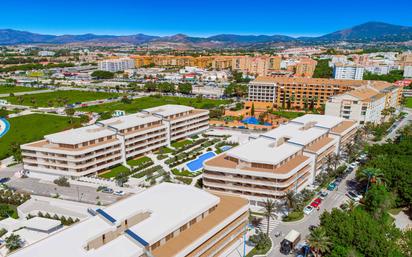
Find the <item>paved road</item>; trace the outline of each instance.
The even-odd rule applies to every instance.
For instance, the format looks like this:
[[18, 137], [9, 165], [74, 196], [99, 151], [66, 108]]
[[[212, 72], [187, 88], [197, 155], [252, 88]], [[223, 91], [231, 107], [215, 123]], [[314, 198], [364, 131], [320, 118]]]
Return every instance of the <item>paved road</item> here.
[[[321, 214], [325, 211], [329, 211], [338, 206], [350, 199], [344, 194], [351, 189], [348, 182], [354, 179], [356, 170], [355, 170], [345, 178], [339, 185], [337, 190], [330, 192], [328, 196], [324, 199], [320, 206], [321, 206], [320, 211], [314, 210], [310, 215], [306, 215], [302, 220], [295, 222], [281, 222], [271, 233], [271, 237], [274, 243], [274, 248], [268, 256], [273, 257], [282, 257], [286, 256], [279, 252], [280, 247], [280, 243], [291, 229], [293, 229], [301, 233], [302, 240], [305, 240], [306, 236], [310, 234], [309, 227], [311, 225], [319, 225], [319, 218]], [[274, 234], [277, 232], [281, 232], [283, 234], [280, 236], [276, 238]], [[290, 256], [295, 256], [291, 254]]]
[[[40, 90], [30, 91], [22, 92], [18, 92], [12, 93], [16, 96], [25, 95], [37, 94], [42, 93], [52, 92], [54, 90], [47, 89], [45, 90]], [[9, 97], [10, 95], [10, 93], [5, 93], [7, 94], [0, 94], [0, 97]]]
[[401, 111], [409, 113], [408, 114], [408, 115], [400, 121], [394, 129], [386, 136], [385, 136], [384, 140], [381, 141], [385, 142], [388, 139], [394, 139], [397, 135], [398, 130], [404, 127], [412, 122], [412, 109], [408, 108], [405, 108]]
[[80, 185], [72, 185], [69, 187], [62, 187], [58, 186], [52, 182], [42, 180], [34, 178], [20, 178], [12, 177], [10, 181], [6, 183], [9, 186], [21, 191], [36, 195], [54, 197], [57, 193], [61, 199], [84, 202], [85, 203], [97, 204], [99, 200], [103, 205], [107, 205], [119, 200], [120, 197], [110, 194], [103, 193], [97, 192], [95, 187], [92, 187]]

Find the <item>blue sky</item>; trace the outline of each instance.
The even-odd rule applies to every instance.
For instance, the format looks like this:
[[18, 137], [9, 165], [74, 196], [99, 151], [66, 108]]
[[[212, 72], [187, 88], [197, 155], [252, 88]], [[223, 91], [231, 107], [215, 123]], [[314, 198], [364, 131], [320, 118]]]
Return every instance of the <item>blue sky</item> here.
[[320, 35], [369, 21], [379, 21], [402, 25], [412, 26], [412, 0], [393, 0], [389, 1], [373, 0], [355, 0], [334, 1], [316, 0], [308, 1], [296, 0], [290, 1], [280, 0], [240, 0], [236, 1], [214, 0], [171, 1], [141, 0], [68, 0], [64, 1], [48, 0], [1, 0], [0, 11], [0, 28], [9, 28], [49, 34], [79, 34], [83, 33], [112, 34], [119, 35], [141, 33], [156, 35], [169, 35], [180, 33], [196, 36], [205, 36], [224, 33], [243, 34], [282, 34], [294, 36], [310, 35]]

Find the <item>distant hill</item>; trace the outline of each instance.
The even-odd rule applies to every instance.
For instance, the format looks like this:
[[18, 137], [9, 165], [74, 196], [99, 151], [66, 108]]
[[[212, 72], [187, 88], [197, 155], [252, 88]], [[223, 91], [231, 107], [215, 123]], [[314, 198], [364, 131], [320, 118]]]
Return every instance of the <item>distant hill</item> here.
[[193, 37], [182, 34], [161, 37], [142, 34], [128, 35], [124, 36], [104, 35], [87, 34], [81, 35], [63, 35], [59, 36], [53, 35], [46, 35], [9, 29], [0, 30], [0, 45], [24, 44], [41, 43], [56, 44], [79, 43], [83, 42], [88, 43], [115, 43], [144, 44], [158, 44], [162, 43], [183, 44], [195, 47], [204, 47], [245, 46], [258, 44], [262, 45], [267, 44], [287, 42], [299, 42], [303, 43], [310, 42], [353, 41], [351, 42], [374, 41], [397, 41], [401, 42], [405, 41], [412, 40], [412, 27], [394, 25], [380, 22], [368, 22], [351, 28], [338, 31], [318, 37], [304, 37], [294, 38], [289, 36], [279, 35], [247, 35], [225, 34], [216, 35], [208, 37]]
[[369, 22], [347, 29], [341, 30], [316, 38], [316, 40], [339, 41], [403, 41], [412, 40], [412, 27], [394, 25], [380, 22]]

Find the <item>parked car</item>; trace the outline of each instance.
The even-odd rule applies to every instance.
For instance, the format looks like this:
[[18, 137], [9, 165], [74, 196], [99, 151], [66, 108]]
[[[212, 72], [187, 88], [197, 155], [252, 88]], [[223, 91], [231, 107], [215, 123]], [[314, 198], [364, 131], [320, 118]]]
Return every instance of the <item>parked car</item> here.
[[309, 215], [314, 209], [312, 206], [309, 205], [305, 207], [303, 211], [305, 214]]
[[100, 191], [104, 193], [109, 193], [109, 194], [113, 193], [113, 189], [109, 188], [105, 188]]
[[3, 184], [9, 181], [11, 179], [7, 177], [3, 177], [5, 178], [0, 178], [0, 184]]
[[333, 182], [329, 184], [327, 188], [327, 190], [332, 191], [336, 189], [337, 185]]
[[125, 194], [125, 192], [120, 190], [121, 191], [116, 191], [112, 193], [115, 195], [120, 196], [124, 196]]
[[320, 199], [322, 199], [322, 200], [326, 198], [326, 195], [327, 197], [329, 193], [326, 191], [320, 191], [319, 194]]
[[320, 204], [321, 203], [317, 202], [313, 201], [310, 205], [315, 208], [318, 208]]
[[360, 201], [361, 198], [360, 197], [359, 198], [357, 194], [352, 191], [350, 191], [346, 193], [346, 197], [347, 196], [352, 200], [356, 202]]

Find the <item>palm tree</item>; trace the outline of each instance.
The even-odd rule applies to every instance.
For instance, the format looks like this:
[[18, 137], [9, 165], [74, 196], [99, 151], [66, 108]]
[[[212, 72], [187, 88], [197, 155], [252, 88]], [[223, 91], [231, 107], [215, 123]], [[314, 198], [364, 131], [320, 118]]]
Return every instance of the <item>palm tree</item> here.
[[285, 198], [288, 209], [288, 213], [290, 209], [294, 209], [296, 207], [297, 203], [297, 201], [296, 196], [294, 191], [289, 190], [285, 195]]
[[276, 203], [271, 199], [267, 199], [264, 203], [264, 211], [263, 215], [267, 220], [267, 229], [266, 234], [269, 235], [269, 225], [271, 217], [273, 219], [277, 218], [275, 213], [278, 209], [278, 207]]
[[328, 154], [330, 155], [327, 155], [325, 163], [326, 163], [327, 167], [327, 171], [329, 171], [334, 162], [334, 158], [332, 154]]
[[375, 168], [366, 168], [360, 173], [359, 177], [359, 181], [367, 181], [366, 189], [366, 193], [367, 191], [370, 183], [382, 184], [384, 180], [384, 176], [383, 172], [379, 169]]
[[352, 162], [355, 156], [356, 150], [353, 144], [350, 143], [346, 145], [344, 149], [344, 153], [345, 151], [348, 157], [348, 161], [351, 162]]
[[355, 209], [356, 205], [356, 203], [354, 201], [350, 200], [347, 201], [348, 211], [353, 211]]
[[253, 218], [251, 221], [251, 225], [256, 228], [260, 226], [262, 223], [262, 218], [254, 217]]
[[20, 236], [12, 233], [11, 235], [6, 238], [5, 239], [6, 244], [6, 248], [11, 252], [18, 249], [22, 246], [22, 241]]
[[320, 256], [321, 253], [325, 253], [329, 251], [332, 244], [329, 238], [326, 234], [325, 230], [321, 228], [316, 228], [318, 229], [313, 230], [309, 236], [308, 235], [307, 241], [309, 245], [313, 250], [315, 254], [315, 257]]
[[333, 163], [332, 161], [334, 168], [335, 173], [337, 169], [337, 167], [339, 164], [342, 158], [341, 157], [339, 154], [332, 154], [332, 155]]

